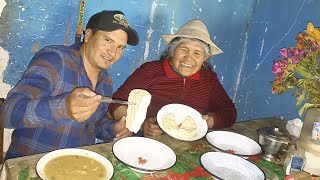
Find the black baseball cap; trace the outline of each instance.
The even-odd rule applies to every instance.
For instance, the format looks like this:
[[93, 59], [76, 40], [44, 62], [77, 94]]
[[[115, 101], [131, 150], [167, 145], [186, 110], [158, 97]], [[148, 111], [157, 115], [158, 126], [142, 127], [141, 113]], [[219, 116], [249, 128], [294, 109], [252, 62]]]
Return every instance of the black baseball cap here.
[[139, 37], [137, 32], [129, 26], [129, 23], [125, 15], [120, 11], [109, 11], [105, 10], [100, 12], [93, 15], [89, 20], [86, 26], [86, 30], [87, 29], [101, 30], [109, 32], [114, 31], [120, 29], [124, 30], [127, 33], [128, 37], [128, 42], [126, 42], [130, 45], [136, 46], [139, 42]]

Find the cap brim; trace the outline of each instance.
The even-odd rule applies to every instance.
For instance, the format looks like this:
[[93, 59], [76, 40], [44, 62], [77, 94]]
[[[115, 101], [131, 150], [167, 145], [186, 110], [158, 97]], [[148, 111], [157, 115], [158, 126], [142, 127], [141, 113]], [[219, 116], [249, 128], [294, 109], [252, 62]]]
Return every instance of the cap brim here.
[[216, 45], [210, 40], [206, 39], [202, 39], [198, 37], [194, 37], [186, 35], [182, 35], [168, 34], [164, 34], [162, 35], [161, 35], [164, 41], [168, 44], [175, 38], [178, 37], [193, 38], [202, 40], [202, 41], [207, 43], [210, 47], [210, 54], [212, 55], [216, 55], [224, 52]]
[[135, 46], [139, 43], [139, 37], [137, 32], [133, 29], [129, 27], [127, 28], [122, 28], [122, 30], [123, 30], [127, 33], [128, 37], [128, 42], [126, 42], [130, 45]]

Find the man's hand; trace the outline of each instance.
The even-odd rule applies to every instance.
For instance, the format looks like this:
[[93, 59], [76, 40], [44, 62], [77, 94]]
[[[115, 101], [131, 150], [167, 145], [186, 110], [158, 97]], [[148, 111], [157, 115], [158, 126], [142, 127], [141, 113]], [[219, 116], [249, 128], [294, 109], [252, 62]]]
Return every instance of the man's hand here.
[[114, 114], [114, 117], [112, 117], [116, 120], [120, 120], [122, 117], [127, 115], [127, 111], [128, 107], [127, 105], [122, 105], [120, 106], [115, 110], [113, 114]]
[[214, 125], [214, 120], [213, 116], [209, 115], [202, 115], [202, 119], [206, 120], [207, 124], [209, 129], [213, 127]]
[[156, 120], [156, 116], [155, 118], [147, 118], [144, 123], [143, 126], [143, 131], [145, 136], [152, 136], [161, 135], [163, 132], [158, 125]]
[[[99, 105], [99, 101], [101, 98], [101, 96], [92, 91], [88, 88], [82, 88], [78, 87], [80, 88], [76, 88], [67, 96], [66, 101], [66, 110], [68, 115], [74, 120], [78, 122], [83, 122], [87, 120], [96, 110]], [[90, 97], [88, 98], [80, 97], [79, 94], [84, 94], [88, 96]]]
[[120, 120], [117, 120], [113, 128], [113, 133], [117, 135], [116, 136], [113, 141], [116, 141], [123, 138], [127, 137], [132, 136], [133, 132], [132, 132], [128, 130], [130, 129], [126, 128], [126, 120], [124, 115]]

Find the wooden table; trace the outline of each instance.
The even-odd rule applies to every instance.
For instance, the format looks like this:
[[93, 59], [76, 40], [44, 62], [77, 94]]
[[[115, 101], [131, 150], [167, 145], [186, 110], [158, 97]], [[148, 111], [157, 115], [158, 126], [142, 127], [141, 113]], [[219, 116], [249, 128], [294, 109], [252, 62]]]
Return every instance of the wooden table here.
[[[165, 134], [153, 138], [167, 145], [173, 149], [177, 156], [177, 162], [173, 167], [165, 171], [157, 172], [149, 174], [136, 173], [120, 162], [115, 158], [112, 152], [112, 147], [113, 143], [98, 144], [90, 146], [81, 147], [81, 148], [93, 151], [102, 155], [110, 160], [114, 167], [115, 172], [112, 179], [118, 180], [129, 179], [146, 179], [150, 180], [155, 179], [187, 179], [191, 178], [198, 179], [214, 179], [207, 171], [206, 172], [200, 164], [199, 159], [204, 152], [213, 151], [212, 146], [203, 138], [197, 141], [189, 142], [180, 141], [172, 138]], [[45, 154], [38, 154], [18, 158], [10, 159], [5, 161], [2, 172], [2, 176], [6, 179], [20, 180], [27, 179], [40, 179], [37, 174], [35, 169], [37, 161]], [[235, 132], [251, 138], [256, 141], [259, 139], [256, 130], [262, 127], [274, 125], [281, 127], [285, 126], [287, 121], [276, 118], [266, 118], [264, 119], [259, 119], [235, 123], [232, 127], [224, 130]], [[284, 175], [284, 171], [282, 170], [282, 166], [271, 163], [260, 159], [257, 157], [248, 159], [263, 170], [268, 180], [269, 179], [283, 179]]]

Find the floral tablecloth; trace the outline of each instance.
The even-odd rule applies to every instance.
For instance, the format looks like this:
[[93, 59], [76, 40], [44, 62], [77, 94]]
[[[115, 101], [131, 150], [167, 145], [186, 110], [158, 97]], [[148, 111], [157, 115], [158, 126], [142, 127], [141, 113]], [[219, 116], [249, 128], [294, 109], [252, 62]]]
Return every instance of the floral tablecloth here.
[[[151, 174], [146, 174], [138, 173], [130, 169], [124, 164], [118, 161], [110, 155], [106, 157], [113, 163], [115, 170], [114, 177], [111, 179], [120, 180], [142, 179], [145, 180], [174, 180], [191, 179], [210, 180], [215, 178], [207, 172], [201, 165], [199, 160], [201, 155], [206, 152], [213, 151], [212, 146], [205, 142], [196, 142], [191, 149], [184, 151], [186, 152], [177, 153], [177, 161], [175, 165], [171, 168], [165, 171], [155, 172]], [[254, 156], [249, 159], [249, 161], [257, 165], [265, 174], [267, 179], [278, 179], [282, 180], [285, 175], [281, 165], [274, 164], [267, 161], [261, 160], [259, 156]]]
[[[174, 166], [164, 171], [159, 171], [149, 174], [138, 173], [129, 168], [115, 157], [112, 152], [112, 143], [104, 144], [100, 144], [84, 147], [81, 148], [90, 150], [96, 152], [109, 159], [114, 168], [113, 180], [133, 180], [137, 179], [150, 180], [180, 180], [189, 179], [210, 180], [215, 178], [203, 168], [200, 163], [200, 157], [203, 153], [213, 151], [213, 147], [203, 138], [200, 140], [192, 142], [186, 142], [177, 140], [172, 138], [167, 135], [162, 135], [153, 138], [164, 143], [173, 149], [177, 156], [177, 161]], [[4, 164], [2, 172], [2, 177], [5, 179], [14, 179], [25, 180], [40, 179], [37, 174], [35, 169], [37, 161], [45, 154], [40, 154], [7, 160]], [[240, 133], [249, 137], [257, 141], [256, 129], [260, 127], [276, 123], [279, 127], [279, 123], [283, 124], [280, 119], [271, 118], [269, 119], [263, 119], [237, 123], [233, 126], [226, 130]], [[276, 179], [282, 180], [285, 175], [281, 165], [274, 164], [270, 162], [263, 160], [258, 156], [254, 156], [247, 159], [258, 166], [265, 174], [267, 179], [277, 180]]]

